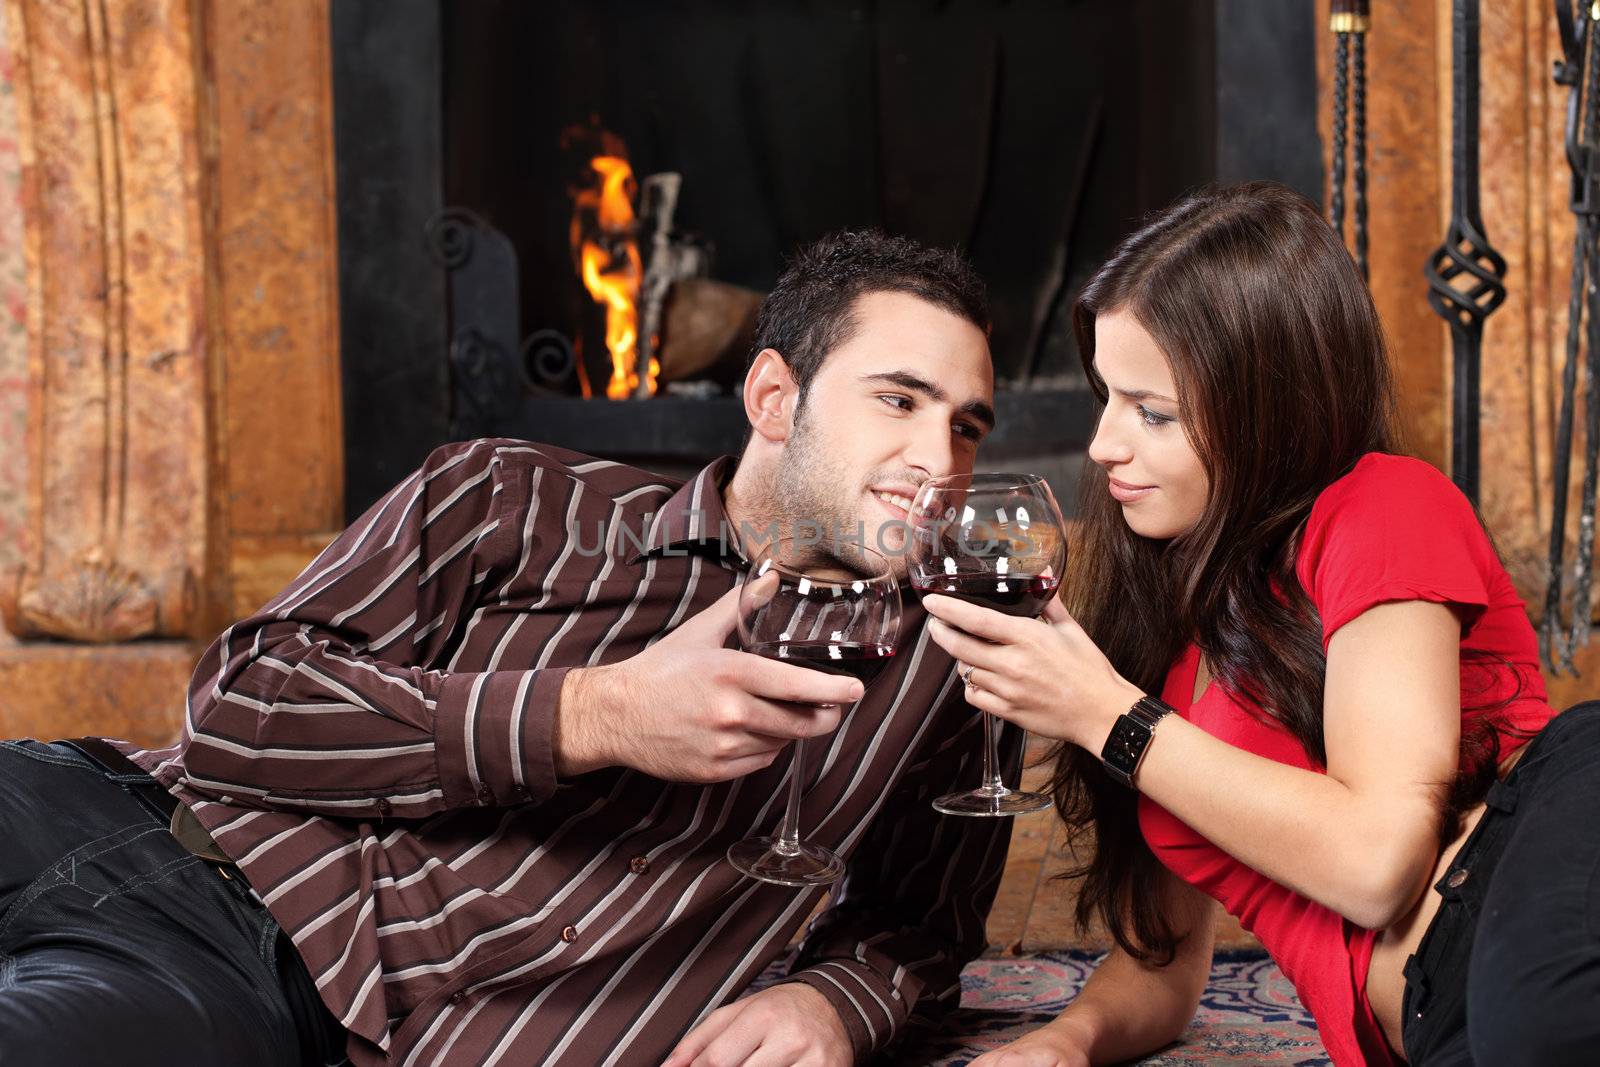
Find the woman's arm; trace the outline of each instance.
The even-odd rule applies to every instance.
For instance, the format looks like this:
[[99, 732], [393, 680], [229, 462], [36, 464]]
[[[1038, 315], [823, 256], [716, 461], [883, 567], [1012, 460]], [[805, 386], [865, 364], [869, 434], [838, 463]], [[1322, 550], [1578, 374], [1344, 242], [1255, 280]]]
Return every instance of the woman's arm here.
[[1330, 645], [1325, 686], [1324, 735], [1329, 767], [1323, 776], [1242, 751], [1171, 715], [1158, 727], [1135, 783], [1143, 792], [1236, 859], [1369, 929], [1383, 929], [1407, 912], [1424, 890], [1438, 852], [1438, 829], [1446, 791], [1457, 766], [1460, 731], [1459, 658], [1460, 624], [1449, 607], [1420, 600], [1377, 605], [1336, 632]]
[[[1437, 829], [1447, 787], [1457, 767], [1460, 723], [1459, 666], [1460, 621], [1447, 605], [1408, 600], [1375, 606], [1338, 630], [1329, 646], [1323, 712], [1328, 774], [1303, 770], [1243, 751], [1172, 715], [1158, 725], [1136, 783], [1151, 798], [1234, 858], [1366, 928], [1382, 929], [1408, 910], [1425, 887], [1438, 847]], [[1053, 604], [1045, 625], [930, 596], [928, 610], [950, 625], [931, 627], [930, 634], [962, 662], [978, 666], [968, 701], [1037, 733], [1070, 741], [1098, 753], [1115, 720], [1141, 693], [1121, 678], [1064, 610]]]
[[1142, 963], [1115, 946], [1094, 971], [1087, 983], [1057, 1019], [1022, 1039], [977, 1060], [972, 1067], [1079, 1067], [1084, 1064], [1109, 1064], [1134, 1059], [1159, 1049], [1177, 1039], [1192, 1019], [1211, 971], [1217, 905], [1209, 898], [1166, 871], [1162, 881], [1162, 908], [1179, 939], [1174, 960], [1165, 967]]

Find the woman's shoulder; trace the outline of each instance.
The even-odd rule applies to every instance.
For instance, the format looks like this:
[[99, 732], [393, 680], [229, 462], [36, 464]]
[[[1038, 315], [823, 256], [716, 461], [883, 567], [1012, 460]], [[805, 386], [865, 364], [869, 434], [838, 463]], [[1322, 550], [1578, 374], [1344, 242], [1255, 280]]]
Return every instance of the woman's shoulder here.
[[1376, 452], [1365, 454], [1351, 470], [1325, 488], [1314, 501], [1302, 538], [1305, 548], [1313, 548], [1322, 538], [1338, 533], [1376, 534], [1381, 531], [1407, 539], [1424, 538], [1453, 529], [1467, 534], [1483, 534], [1471, 503], [1454, 483], [1431, 464], [1410, 456]]
[[1353, 508], [1372, 507], [1416, 509], [1437, 507], [1441, 505], [1471, 507], [1465, 496], [1453, 482], [1435, 467], [1423, 460], [1406, 455], [1372, 452], [1362, 456], [1350, 471], [1329, 485], [1318, 497], [1313, 507], [1313, 513]]
[[1489, 538], [1469, 500], [1445, 475], [1423, 460], [1400, 455], [1370, 452], [1319, 495], [1307, 520], [1297, 562], [1299, 580], [1324, 615], [1330, 636], [1338, 624], [1371, 604], [1394, 599], [1443, 600], [1473, 606], [1485, 605], [1503, 570]]

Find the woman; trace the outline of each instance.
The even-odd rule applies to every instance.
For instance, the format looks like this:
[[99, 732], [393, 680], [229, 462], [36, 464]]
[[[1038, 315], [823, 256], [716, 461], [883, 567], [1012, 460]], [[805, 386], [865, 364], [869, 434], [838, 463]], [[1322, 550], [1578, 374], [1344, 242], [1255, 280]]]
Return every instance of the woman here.
[[1469, 502], [1433, 467], [1395, 453], [1390, 374], [1375, 309], [1345, 250], [1309, 201], [1279, 186], [1260, 182], [1189, 197], [1128, 238], [1081, 294], [1074, 320], [1089, 379], [1106, 406], [1091, 447], [1067, 596], [1040, 620], [1020, 620], [946, 597], [927, 597], [933, 638], [959, 660], [970, 703], [1059, 742], [1053, 788], [1062, 817], [1097, 840], [1078, 904], [1079, 924], [1100, 916], [1117, 944], [1079, 995], [1055, 1022], [978, 1061], [984, 1067], [1046, 1067], [1120, 1061], [1175, 1040], [1192, 1016], [1210, 969], [1215, 900], [1258, 936], [1299, 991], [1335, 1064], [1600, 1063], [1600, 705], [1582, 705], [1551, 719], [1528, 617]]

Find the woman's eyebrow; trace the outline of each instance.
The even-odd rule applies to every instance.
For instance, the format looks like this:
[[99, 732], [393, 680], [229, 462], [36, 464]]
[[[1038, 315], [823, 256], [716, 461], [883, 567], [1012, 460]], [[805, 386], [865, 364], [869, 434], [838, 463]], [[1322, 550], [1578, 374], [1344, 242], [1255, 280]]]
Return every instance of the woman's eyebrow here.
[[1147, 390], [1127, 390], [1119, 388], [1111, 390], [1128, 400], [1139, 402], [1150, 400], [1155, 400], [1175, 404], [1176, 400], [1167, 396]]

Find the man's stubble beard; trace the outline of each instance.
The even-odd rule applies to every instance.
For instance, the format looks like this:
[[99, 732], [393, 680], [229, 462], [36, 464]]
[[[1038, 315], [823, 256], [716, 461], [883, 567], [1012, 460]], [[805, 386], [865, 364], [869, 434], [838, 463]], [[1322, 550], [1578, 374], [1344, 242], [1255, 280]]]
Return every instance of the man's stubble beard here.
[[[865, 523], [859, 509], [866, 487], [856, 484], [857, 479], [828, 458], [826, 446], [818, 438], [803, 399], [796, 412], [794, 430], [788, 442], [773, 488], [773, 516], [786, 536], [820, 536], [830, 556], [855, 567], [867, 562], [853, 547], [860, 543], [884, 556], [897, 575], [905, 571], [902, 543], [895, 541], [894, 532], [882, 530], [871, 523]], [[847, 487], [856, 490], [850, 509], [840, 503], [840, 490]]]

